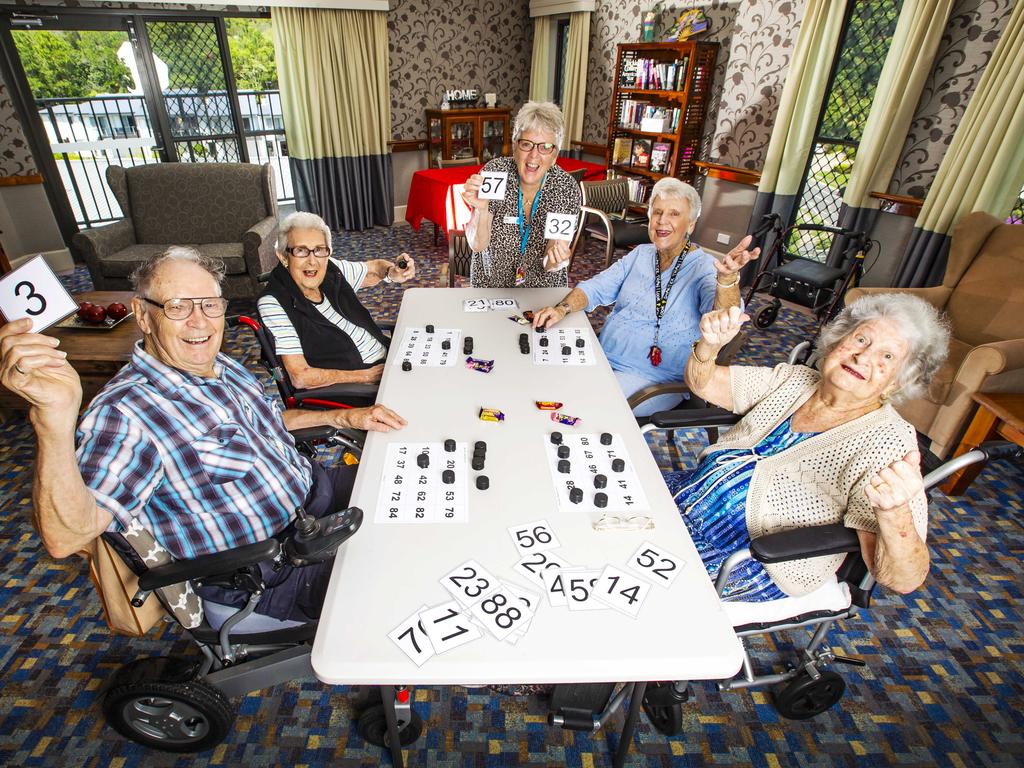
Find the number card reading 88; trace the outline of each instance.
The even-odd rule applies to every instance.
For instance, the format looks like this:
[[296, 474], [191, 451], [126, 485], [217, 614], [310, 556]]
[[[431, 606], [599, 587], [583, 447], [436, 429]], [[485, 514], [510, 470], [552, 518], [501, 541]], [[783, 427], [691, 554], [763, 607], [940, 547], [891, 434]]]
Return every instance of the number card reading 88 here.
[[486, 628], [496, 639], [501, 640], [530, 621], [534, 612], [515, 594], [504, 586], [500, 585], [473, 606], [470, 610], [473, 616], [483, 624]]

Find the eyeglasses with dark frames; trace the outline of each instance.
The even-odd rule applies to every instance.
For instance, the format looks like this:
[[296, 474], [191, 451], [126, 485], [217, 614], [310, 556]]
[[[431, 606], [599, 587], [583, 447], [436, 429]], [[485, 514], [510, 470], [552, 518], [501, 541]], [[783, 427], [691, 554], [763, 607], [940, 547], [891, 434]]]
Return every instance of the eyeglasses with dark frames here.
[[160, 308], [168, 319], [175, 320], [183, 320], [191, 317], [197, 303], [206, 317], [211, 318], [218, 318], [225, 314], [228, 304], [228, 299], [221, 297], [172, 298], [162, 303], [146, 297], [140, 297], [144, 302]]
[[556, 149], [556, 145], [549, 142], [536, 142], [524, 139], [520, 139], [516, 141], [516, 145], [521, 152], [529, 154], [535, 147], [541, 155], [549, 155]]
[[331, 248], [327, 246], [317, 246], [313, 248], [309, 248], [305, 246], [285, 247], [285, 252], [297, 258], [305, 258], [311, 254], [315, 257], [321, 259], [327, 259], [331, 254]]

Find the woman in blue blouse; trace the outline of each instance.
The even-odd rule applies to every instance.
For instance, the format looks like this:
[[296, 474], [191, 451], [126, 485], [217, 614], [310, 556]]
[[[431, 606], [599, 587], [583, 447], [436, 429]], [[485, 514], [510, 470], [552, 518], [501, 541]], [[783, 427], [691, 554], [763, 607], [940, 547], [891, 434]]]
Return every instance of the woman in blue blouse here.
[[[699, 320], [705, 312], [739, 305], [739, 269], [760, 254], [760, 249], [746, 250], [751, 237], [744, 238], [721, 262], [689, 241], [702, 205], [695, 188], [677, 179], [666, 177], [655, 183], [650, 196], [648, 232], [651, 243], [641, 245], [591, 279], [579, 284], [555, 306], [537, 311], [533, 326], [550, 328], [571, 312], [615, 304], [600, 334], [601, 345], [626, 398], [650, 384], [682, 381], [692, 345], [700, 339]], [[647, 415], [676, 406], [679, 395], [663, 395], [646, 400], [634, 410], [637, 415]]]

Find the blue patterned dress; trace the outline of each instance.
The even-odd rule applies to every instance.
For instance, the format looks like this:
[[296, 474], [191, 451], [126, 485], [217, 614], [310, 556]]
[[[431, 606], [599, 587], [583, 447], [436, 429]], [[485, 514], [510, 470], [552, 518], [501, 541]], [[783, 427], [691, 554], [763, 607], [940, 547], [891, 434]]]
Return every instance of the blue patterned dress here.
[[[796, 433], [791, 430], [791, 416], [752, 448], [714, 451], [705, 457], [694, 471], [668, 473], [665, 479], [706, 568], [712, 579], [716, 577], [725, 559], [735, 550], [748, 547], [751, 542], [746, 523], [746, 498], [752, 476], [759, 458], [775, 455], [818, 433]], [[760, 562], [750, 559], [734, 570], [723, 595], [727, 599], [759, 602], [782, 598], [786, 596], [775, 584]]]

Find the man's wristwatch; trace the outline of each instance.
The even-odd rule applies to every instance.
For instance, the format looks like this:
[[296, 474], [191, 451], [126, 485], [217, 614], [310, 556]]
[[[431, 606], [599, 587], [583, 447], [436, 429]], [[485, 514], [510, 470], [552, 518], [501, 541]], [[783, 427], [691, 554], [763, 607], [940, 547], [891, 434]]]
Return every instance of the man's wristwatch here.
[[393, 281], [390, 275], [390, 271], [393, 266], [394, 265], [390, 265], [387, 269], [383, 278], [382, 277], [382, 281], [386, 283], [392, 283]]
[[556, 305], [559, 308], [563, 309], [564, 313], [566, 316], [572, 312], [571, 308], [568, 303], [563, 301]]

